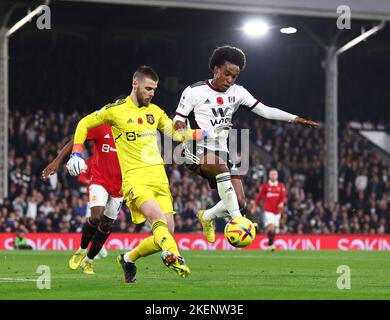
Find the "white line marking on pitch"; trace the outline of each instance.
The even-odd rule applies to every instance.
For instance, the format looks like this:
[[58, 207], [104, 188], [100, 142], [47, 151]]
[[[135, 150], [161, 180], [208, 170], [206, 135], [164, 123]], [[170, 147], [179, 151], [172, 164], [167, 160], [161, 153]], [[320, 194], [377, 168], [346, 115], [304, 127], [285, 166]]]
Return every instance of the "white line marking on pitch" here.
[[[0, 282], [35, 282], [39, 281], [38, 279], [34, 279], [20, 278], [0, 278]], [[45, 279], [45, 281], [49, 281], [50, 283], [50, 280], [49, 279]]]

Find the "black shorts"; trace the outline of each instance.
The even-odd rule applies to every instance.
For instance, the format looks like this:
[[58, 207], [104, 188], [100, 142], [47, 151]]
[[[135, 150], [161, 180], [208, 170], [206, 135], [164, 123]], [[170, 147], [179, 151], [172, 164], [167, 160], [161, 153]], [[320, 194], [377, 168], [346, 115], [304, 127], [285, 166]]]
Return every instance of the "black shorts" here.
[[200, 167], [200, 163], [199, 162], [201, 157], [205, 156], [209, 152], [213, 153], [221, 159], [226, 163], [230, 173], [232, 179], [241, 179], [239, 174], [234, 164], [229, 157], [229, 153], [228, 152], [216, 150], [217, 151], [210, 150], [202, 146], [198, 146], [195, 142], [191, 144], [183, 144], [182, 156], [186, 159], [185, 166], [190, 170], [203, 177], [207, 179], [211, 189], [217, 189], [217, 185], [215, 177], [209, 177], [204, 174], [203, 173]]

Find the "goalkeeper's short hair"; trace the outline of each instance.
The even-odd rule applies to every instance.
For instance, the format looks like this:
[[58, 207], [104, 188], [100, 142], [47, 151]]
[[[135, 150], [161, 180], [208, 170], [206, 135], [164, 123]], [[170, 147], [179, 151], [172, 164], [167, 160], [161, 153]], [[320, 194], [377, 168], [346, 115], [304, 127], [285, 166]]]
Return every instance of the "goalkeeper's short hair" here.
[[157, 82], [159, 79], [158, 75], [150, 66], [142, 65], [136, 70], [133, 76], [133, 80], [142, 80], [146, 78], [150, 78], [152, 80]]

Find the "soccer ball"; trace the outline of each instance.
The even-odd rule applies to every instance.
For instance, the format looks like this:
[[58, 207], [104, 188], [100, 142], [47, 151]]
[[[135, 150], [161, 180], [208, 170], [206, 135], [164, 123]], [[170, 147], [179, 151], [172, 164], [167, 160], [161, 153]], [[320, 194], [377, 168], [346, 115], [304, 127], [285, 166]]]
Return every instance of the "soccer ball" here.
[[255, 227], [252, 222], [248, 219], [244, 217], [238, 217], [233, 219], [225, 225], [224, 234], [226, 239], [232, 246], [240, 248], [246, 247], [252, 243], [255, 237], [256, 233]]

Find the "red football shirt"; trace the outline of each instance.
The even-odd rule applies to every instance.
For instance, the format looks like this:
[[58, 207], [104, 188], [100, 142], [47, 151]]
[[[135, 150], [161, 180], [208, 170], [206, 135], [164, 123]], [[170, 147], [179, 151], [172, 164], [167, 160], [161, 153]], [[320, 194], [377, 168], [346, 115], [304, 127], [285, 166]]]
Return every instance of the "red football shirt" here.
[[111, 128], [108, 124], [104, 124], [88, 130], [88, 132], [86, 140], [94, 141], [93, 153], [92, 158], [88, 163], [88, 169], [90, 172], [90, 176], [91, 184], [95, 184], [103, 186], [112, 197], [123, 197], [120, 193], [122, 181], [120, 168], [115, 144]]
[[279, 209], [279, 204], [285, 202], [285, 188], [284, 184], [280, 182], [276, 182], [275, 184], [269, 182], [265, 182], [261, 187], [259, 192], [256, 198], [256, 205], [260, 204], [261, 199], [264, 199], [263, 210], [269, 212], [276, 214], [280, 214], [281, 212], [280, 207]]

